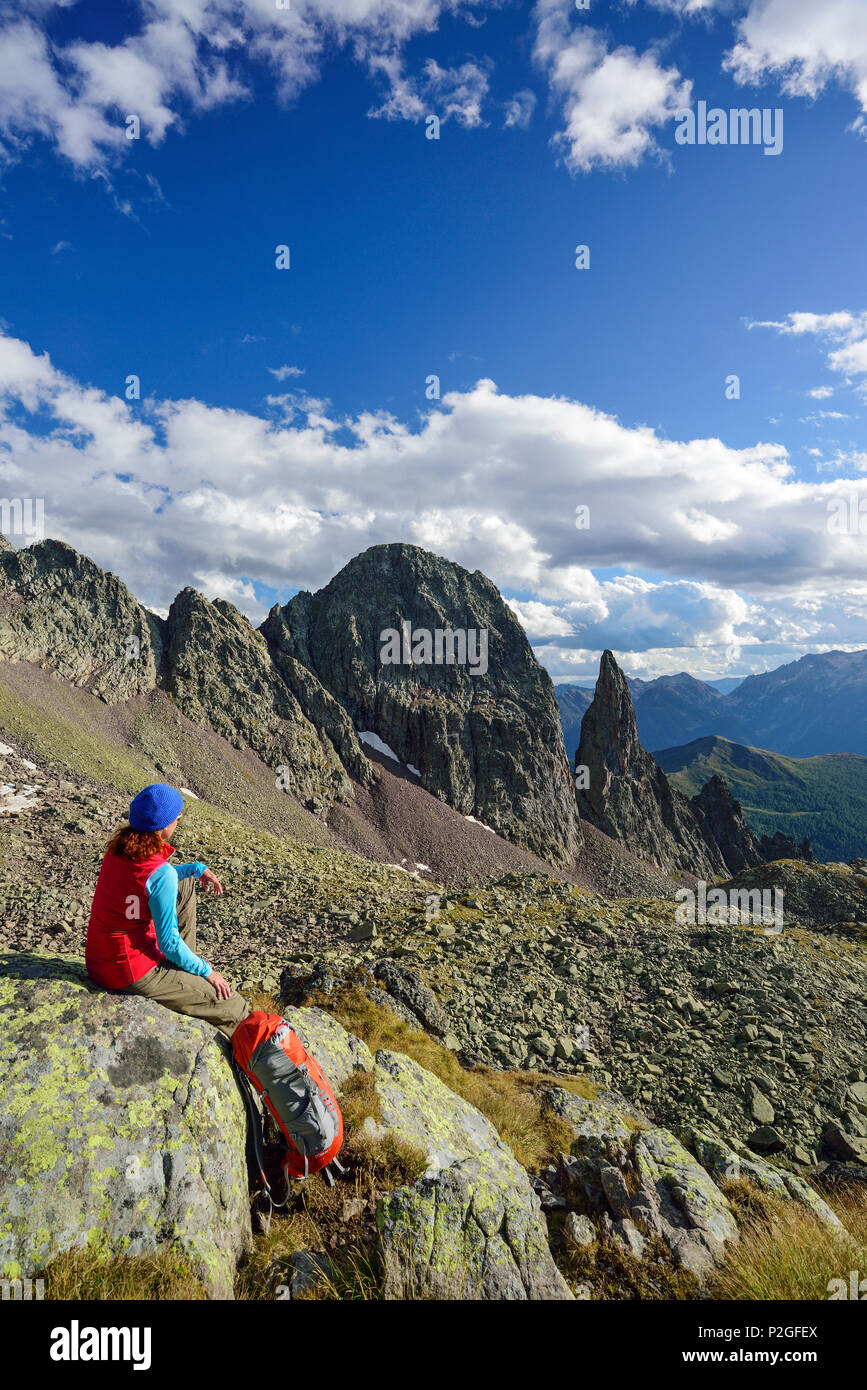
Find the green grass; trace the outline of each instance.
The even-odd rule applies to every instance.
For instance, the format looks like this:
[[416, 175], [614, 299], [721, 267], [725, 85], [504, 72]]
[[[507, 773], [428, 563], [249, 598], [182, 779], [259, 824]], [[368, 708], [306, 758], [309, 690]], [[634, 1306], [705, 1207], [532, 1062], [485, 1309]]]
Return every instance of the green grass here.
[[44, 1279], [46, 1300], [75, 1301], [123, 1301], [132, 1300], [179, 1301], [203, 1300], [207, 1296], [202, 1283], [187, 1260], [170, 1250], [142, 1256], [105, 1256], [93, 1250], [67, 1252], [58, 1256], [46, 1266], [40, 1277]]
[[87, 702], [94, 698], [65, 686], [61, 688], [70, 705], [70, 716], [66, 717], [19, 695], [10, 685], [0, 680], [0, 727], [14, 743], [23, 743], [29, 751], [37, 752], [41, 761], [55, 763], [92, 782], [111, 785], [120, 791], [134, 794], [153, 770], [143, 754], [121, 748], [99, 731], [87, 726]]
[[643, 1260], [636, 1260], [617, 1244], [597, 1240], [588, 1246], [577, 1245], [566, 1239], [556, 1246], [556, 1262], [571, 1290], [580, 1299], [589, 1298], [591, 1289], [593, 1300], [626, 1301], [693, 1300], [698, 1297], [698, 1286], [696, 1278], [677, 1264], [667, 1247], [661, 1241], [647, 1241]]
[[[0, 677], [0, 725], [8, 739], [42, 765], [49, 763], [97, 786], [109, 786], [130, 797], [149, 781], [164, 780], [193, 789], [214, 819], [244, 824], [259, 830], [273, 830], [299, 844], [326, 847], [333, 842], [319, 821], [305, 814], [294, 799], [276, 790], [272, 771], [248, 750], [239, 750], [207, 728], [197, 726], [179, 712], [167, 695], [156, 691], [110, 708], [89, 692], [58, 681], [50, 683], [42, 672], [34, 672], [31, 684], [25, 687], [28, 668], [9, 666]], [[188, 811], [196, 804], [188, 800]]]
[[374, 1053], [380, 1048], [405, 1053], [487, 1117], [524, 1167], [534, 1172], [554, 1160], [559, 1152], [568, 1152], [573, 1138], [570, 1126], [543, 1106], [539, 1089], [545, 1084], [562, 1087], [587, 1098], [596, 1097], [596, 1086], [585, 1076], [559, 1077], [533, 1071], [503, 1071], [483, 1066], [464, 1068], [453, 1053], [422, 1030], [414, 1030], [392, 1012], [370, 1000], [359, 986], [326, 996], [312, 996], [310, 1001], [325, 1009], [349, 1031], [360, 1037]]
[[712, 1297], [728, 1300], [828, 1300], [831, 1280], [842, 1278], [848, 1282], [850, 1269], [867, 1273], [867, 1193], [855, 1187], [822, 1192], [844, 1224], [845, 1233], [838, 1233], [819, 1222], [807, 1208], [794, 1201], [783, 1201], [742, 1181], [726, 1184], [725, 1191], [735, 1211], [740, 1230], [739, 1239], [728, 1248], [726, 1261], [715, 1277], [709, 1291]]

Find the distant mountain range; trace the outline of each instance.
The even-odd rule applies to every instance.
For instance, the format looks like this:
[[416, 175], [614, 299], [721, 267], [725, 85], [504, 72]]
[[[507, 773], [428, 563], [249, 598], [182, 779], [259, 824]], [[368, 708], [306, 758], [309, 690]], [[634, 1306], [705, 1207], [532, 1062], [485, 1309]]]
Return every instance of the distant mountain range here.
[[[490, 580], [412, 545], [378, 545], [353, 558], [325, 587], [276, 606], [257, 630], [230, 603], [184, 588], [163, 618], [145, 610], [120, 581], [62, 542], [46, 540], [17, 551], [0, 538], [0, 695], [11, 731], [18, 719], [33, 727], [38, 693], [78, 713], [82, 692], [89, 700], [87, 717], [102, 730], [107, 706], [112, 727], [135, 728], [132, 744], [166, 779], [199, 795], [214, 793], [213, 754], [223, 766], [239, 750], [280, 825], [291, 819], [305, 835], [329, 836], [380, 859], [441, 871], [458, 862], [479, 864], [479, 834], [490, 870], [546, 863], [584, 883], [630, 891], [664, 891], [671, 875], [687, 872], [712, 879], [800, 852], [782, 836], [769, 848], [750, 829], [722, 779], [712, 777], [693, 799], [681, 795], [640, 744], [630, 690], [611, 653], [606, 651], [584, 731], [590, 780], [578, 792], [565, 751], [553, 683], [535, 658], [522, 626]], [[689, 677], [635, 685], [649, 704]], [[464, 636], [465, 652], [436, 656], [434, 635]], [[473, 671], [470, 635], [486, 636], [484, 672]], [[591, 701], [590, 692], [572, 691], [575, 718]], [[708, 687], [691, 682], [708, 702], [722, 699]]]
[[[839, 651], [809, 655], [769, 672], [742, 679], [733, 690], [725, 691], [683, 672], [649, 681], [627, 678], [636, 714], [641, 745], [650, 750], [666, 749], [714, 736], [754, 748], [763, 748], [795, 758], [841, 753], [867, 755], [867, 649], [850, 653]], [[556, 685], [567, 752], [571, 760], [579, 744], [581, 720], [593, 693], [576, 685]]]
[[705, 682], [710, 686], [722, 694], [730, 693], [740, 685], [746, 677], [744, 676], [736, 676], [716, 679]]
[[722, 777], [741, 806], [745, 821], [759, 836], [781, 830], [794, 839], [808, 838], [818, 861], [846, 861], [863, 854], [867, 845], [867, 758], [841, 752], [797, 759], [734, 743], [720, 737], [707, 737], [681, 746], [654, 752], [654, 758], [676, 789], [693, 798], [715, 774]]

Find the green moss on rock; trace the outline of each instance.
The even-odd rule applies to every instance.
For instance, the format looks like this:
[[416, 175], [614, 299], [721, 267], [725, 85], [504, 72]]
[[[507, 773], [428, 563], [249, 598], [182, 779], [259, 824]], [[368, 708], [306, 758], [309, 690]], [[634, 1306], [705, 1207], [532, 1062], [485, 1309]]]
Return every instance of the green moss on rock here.
[[0, 964], [0, 1263], [18, 1262], [27, 1278], [37, 1274], [52, 1257], [69, 1249], [96, 1248], [107, 1253], [149, 1254], [166, 1245], [176, 1248], [198, 1268], [212, 1297], [231, 1297], [235, 1264], [251, 1242], [245, 1150], [245, 1112], [222, 1037], [206, 1024], [171, 1012], [147, 1001], [94, 988], [80, 962], [58, 955], [3, 953]]

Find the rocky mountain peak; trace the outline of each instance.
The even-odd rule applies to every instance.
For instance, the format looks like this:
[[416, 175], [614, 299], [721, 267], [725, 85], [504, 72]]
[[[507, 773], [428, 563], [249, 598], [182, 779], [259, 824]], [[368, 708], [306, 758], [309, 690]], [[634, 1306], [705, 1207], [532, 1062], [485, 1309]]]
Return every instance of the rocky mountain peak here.
[[672, 787], [663, 771], [640, 743], [635, 713], [627, 682], [610, 651], [603, 652], [594, 699], [584, 716], [575, 764], [586, 784], [578, 793], [579, 812], [596, 827], [668, 872], [689, 872], [708, 880], [734, 869], [727, 861], [730, 853], [738, 868], [761, 861], [756, 841], [724, 783], [706, 790], [693, 803]]
[[535, 657], [520, 623], [489, 578], [410, 544], [376, 545], [353, 559], [320, 591], [299, 593], [282, 609], [274, 609], [262, 629], [276, 660], [295, 660], [308, 668], [352, 719], [356, 729], [377, 734], [406, 766], [416, 769], [422, 786], [466, 816], [471, 816], [513, 841], [557, 862], [572, 862], [582, 840], [552, 682]]
[[690, 802], [708, 840], [716, 843], [719, 847], [729, 871], [734, 874], [755, 866], [764, 858], [757, 838], [743, 818], [741, 807], [723, 778], [715, 773]]
[[224, 600], [210, 601], [189, 586], [174, 599], [168, 618], [167, 689], [182, 711], [197, 723], [208, 724], [232, 742], [250, 747], [285, 779], [285, 784], [310, 810], [325, 810], [335, 799], [346, 800], [352, 796], [349, 778], [329, 738], [308, 719], [279, 666], [272, 659], [265, 637], [232, 605]]
[[[577, 762], [610, 775], [623, 776], [634, 772], [640, 777], [648, 759], [640, 743], [632, 698], [624, 675], [610, 650], [605, 650], [602, 654], [594, 698], [584, 717]], [[605, 781], [597, 776], [596, 781]]]
[[809, 838], [805, 837], [799, 842], [778, 829], [772, 836], [762, 835], [759, 844], [759, 848], [762, 859], [766, 862], [771, 862], [785, 859], [800, 860], [809, 863], [816, 862]]
[[489, 580], [416, 546], [398, 544], [376, 546], [354, 558], [318, 593], [300, 593], [256, 630], [232, 604], [184, 587], [164, 620], [147, 611], [119, 580], [62, 542], [47, 540], [23, 550], [0, 549], [0, 657], [44, 667], [112, 704], [155, 691], [165, 691], [188, 719], [255, 753], [282, 779], [278, 784], [317, 814], [353, 797], [353, 782], [370, 787], [380, 774], [362, 750], [358, 732], [377, 734], [424, 788], [456, 810], [552, 862], [572, 866], [582, 839], [552, 681], [537, 663], [518, 619]]
[[112, 704], [152, 689], [156, 685], [163, 655], [162, 623], [141, 606], [122, 582], [60, 540], [45, 539], [23, 550], [0, 549], [0, 657], [47, 667], [71, 683], [85, 688]]

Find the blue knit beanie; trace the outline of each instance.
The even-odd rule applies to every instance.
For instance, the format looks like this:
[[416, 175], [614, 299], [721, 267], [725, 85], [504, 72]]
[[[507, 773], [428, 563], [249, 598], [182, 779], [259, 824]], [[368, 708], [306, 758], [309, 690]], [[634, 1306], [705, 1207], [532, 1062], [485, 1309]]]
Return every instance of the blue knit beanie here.
[[164, 829], [179, 816], [183, 808], [183, 798], [176, 789], [166, 784], [153, 784], [143, 789], [130, 804], [129, 813], [129, 822], [133, 830], [140, 832], [153, 832]]

